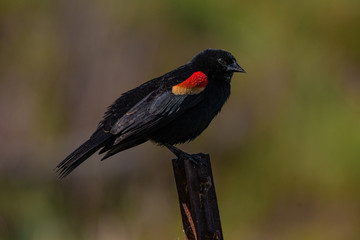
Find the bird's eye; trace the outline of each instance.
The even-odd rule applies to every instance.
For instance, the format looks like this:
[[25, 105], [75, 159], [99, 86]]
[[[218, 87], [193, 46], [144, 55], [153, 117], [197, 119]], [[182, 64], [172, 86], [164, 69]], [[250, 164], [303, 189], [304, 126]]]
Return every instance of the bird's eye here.
[[225, 60], [221, 58], [219, 58], [218, 61], [221, 65], [226, 66], [227, 64]]

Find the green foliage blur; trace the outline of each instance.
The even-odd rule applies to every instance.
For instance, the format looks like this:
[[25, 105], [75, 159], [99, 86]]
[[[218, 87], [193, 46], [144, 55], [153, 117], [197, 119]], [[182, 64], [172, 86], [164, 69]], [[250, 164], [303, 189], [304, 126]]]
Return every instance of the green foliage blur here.
[[232, 81], [232, 95], [220, 114], [198, 140], [179, 147], [190, 152], [207, 152], [211, 156], [225, 239], [328, 240], [360, 239], [360, 0], [270, 1], [192, 1], [188, 0], [118, 1], [73, 0], [51, 1], [0, 0], [0, 9], [0, 240], [97, 239], [106, 240], [165, 239], [184, 239], [169, 151], [149, 143], [121, 153], [102, 163], [96, 154], [64, 180], [58, 180], [53, 170], [60, 161], [92, 133], [106, 108], [122, 93], [187, 62], [197, 53], [206, 48], [219, 48], [231, 51], [248, 74], [236, 74]]

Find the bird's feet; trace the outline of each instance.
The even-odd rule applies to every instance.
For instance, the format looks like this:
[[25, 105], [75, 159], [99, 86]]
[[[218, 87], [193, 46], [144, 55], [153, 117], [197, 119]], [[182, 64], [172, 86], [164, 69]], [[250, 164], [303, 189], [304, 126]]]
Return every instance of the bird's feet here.
[[179, 161], [183, 161], [187, 159], [189, 160], [198, 167], [199, 167], [202, 165], [207, 165], [206, 163], [200, 155], [201, 154], [189, 154], [177, 148], [172, 145], [168, 144], [164, 144], [169, 150], [177, 156], [176, 163], [176, 165], [180, 166], [179, 165]]

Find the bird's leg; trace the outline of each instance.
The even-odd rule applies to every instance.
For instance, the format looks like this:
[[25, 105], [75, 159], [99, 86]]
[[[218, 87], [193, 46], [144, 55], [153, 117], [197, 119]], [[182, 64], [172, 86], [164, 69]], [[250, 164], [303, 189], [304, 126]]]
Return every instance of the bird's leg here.
[[189, 154], [179, 149], [172, 145], [165, 143], [164, 146], [166, 147], [173, 153], [178, 157], [177, 161], [181, 160], [188, 159], [197, 166], [199, 167], [202, 164], [204, 164], [201, 157], [199, 155], [195, 154]]
[[172, 145], [165, 143], [164, 146], [165, 146], [173, 153], [179, 158], [182, 155], [190, 155], [185, 152], [179, 149]]

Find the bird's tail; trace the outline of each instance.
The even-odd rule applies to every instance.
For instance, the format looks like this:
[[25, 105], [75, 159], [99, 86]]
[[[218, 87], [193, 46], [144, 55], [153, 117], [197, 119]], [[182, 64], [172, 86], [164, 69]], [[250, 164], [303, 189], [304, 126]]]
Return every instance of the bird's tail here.
[[61, 162], [58, 164], [55, 170], [59, 175], [60, 179], [65, 177], [69, 174], [78, 166], [93, 154], [99, 149], [104, 146], [106, 142], [112, 135], [108, 133], [102, 132], [97, 132], [99, 133], [94, 133], [89, 139], [75, 150]]

